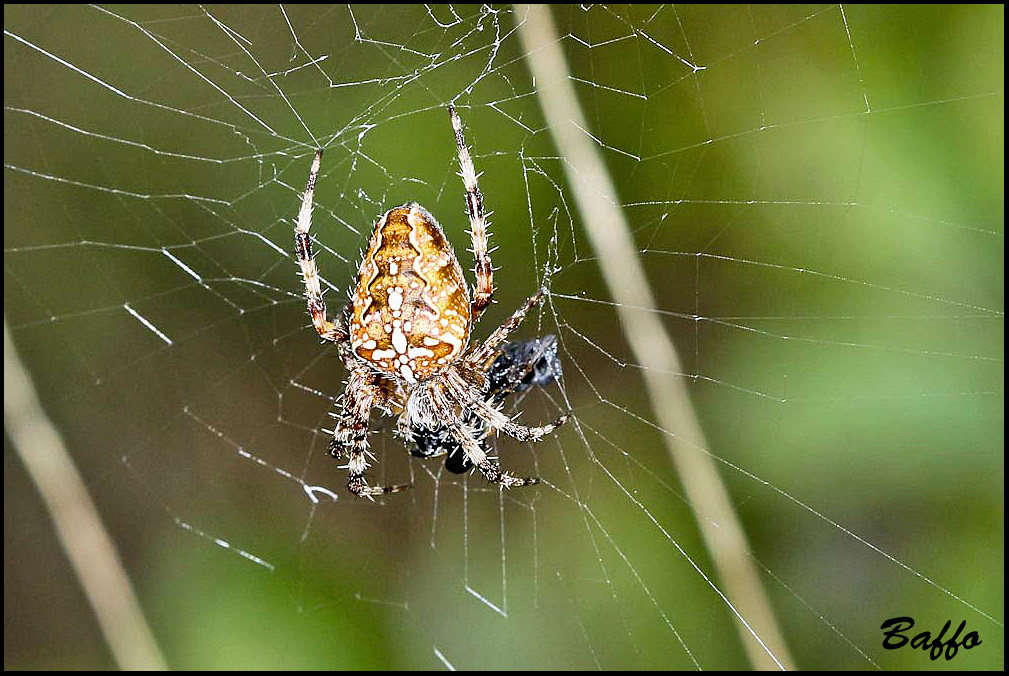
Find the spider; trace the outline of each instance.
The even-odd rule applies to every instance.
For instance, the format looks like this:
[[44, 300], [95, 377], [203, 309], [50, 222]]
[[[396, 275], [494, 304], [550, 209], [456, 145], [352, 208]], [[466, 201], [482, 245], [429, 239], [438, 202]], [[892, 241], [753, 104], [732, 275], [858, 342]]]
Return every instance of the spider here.
[[305, 284], [308, 309], [320, 338], [333, 343], [350, 374], [336, 414], [328, 453], [337, 459], [347, 456], [348, 490], [356, 496], [366, 497], [403, 490], [411, 485], [370, 486], [365, 479], [369, 456], [369, 423], [372, 407], [397, 417], [397, 434], [406, 440], [443, 433], [462, 449], [467, 463], [477, 468], [487, 480], [506, 488], [536, 484], [537, 478], [515, 476], [505, 471], [488, 455], [483, 442], [488, 429], [500, 431], [522, 441], [537, 441], [567, 421], [567, 414], [544, 426], [528, 427], [516, 423], [498, 409], [493, 394], [488, 400], [488, 375], [499, 353], [498, 348], [543, 296], [545, 289], [538, 290], [482, 343], [469, 345], [472, 326], [490, 304], [494, 290], [483, 199], [457, 111], [449, 104], [473, 246], [476, 283], [472, 298], [454, 250], [434, 217], [416, 202], [388, 210], [378, 221], [364, 253], [350, 304], [335, 322], [328, 319], [309, 234], [315, 185], [323, 152], [321, 148], [315, 154], [295, 227], [296, 255]]
[[[556, 336], [547, 335], [542, 338], [521, 342], [505, 344], [487, 372], [488, 382], [486, 401], [495, 405], [504, 402], [510, 394], [523, 392], [534, 386], [545, 386], [562, 377], [560, 362], [557, 353]], [[449, 472], [460, 474], [472, 470], [472, 464], [446, 427], [413, 430], [412, 440], [416, 445], [410, 452], [414, 457], [427, 458], [446, 455], [445, 467]], [[487, 451], [489, 430], [481, 423], [480, 443], [483, 449]], [[471, 412], [467, 417], [467, 425], [478, 424]]]

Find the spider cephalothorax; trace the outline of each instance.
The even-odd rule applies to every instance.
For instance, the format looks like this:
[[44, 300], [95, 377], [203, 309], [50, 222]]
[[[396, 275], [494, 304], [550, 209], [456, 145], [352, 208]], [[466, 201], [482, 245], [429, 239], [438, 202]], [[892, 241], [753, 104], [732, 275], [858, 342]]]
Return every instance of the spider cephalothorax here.
[[491, 302], [493, 281], [482, 196], [456, 110], [450, 107], [476, 262], [476, 285], [472, 299], [461, 268], [448, 239], [432, 215], [414, 202], [389, 210], [379, 220], [366, 249], [353, 294], [349, 317], [332, 322], [327, 317], [309, 234], [315, 181], [321, 164], [322, 149], [316, 153], [295, 230], [296, 251], [306, 286], [306, 295], [314, 326], [322, 338], [336, 343], [350, 376], [337, 413], [329, 452], [335, 457], [348, 456], [349, 488], [356, 496], [368, 496], [401, 490], [405, 485], [370, 487], [364, 477], [370, 455], [368, 440], [370, 411], [374, 407], [399, 415], [397, 432], [407, 440], [433, 435], [447, 435], [487, 480], [509, 487], [533, 484], [537, 479], [516, 477], [503, 471], [487, 454], [483, 441], [490, 427], [523, 441], [536, 441], [564, 422], [567, 415], [539, 428], [519, 425], [498, 410], [499, 401], [489, 395], [487, 372], [496, 362], [501, 344], [544, 294], [541, 288], [484, 342], [469, 346], [471, 327]]

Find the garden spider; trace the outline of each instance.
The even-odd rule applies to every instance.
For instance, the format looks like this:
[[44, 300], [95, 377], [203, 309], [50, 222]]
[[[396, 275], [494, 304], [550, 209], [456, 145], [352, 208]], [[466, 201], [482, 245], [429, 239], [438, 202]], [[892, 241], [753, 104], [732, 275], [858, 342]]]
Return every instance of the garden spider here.
[[543, 296], [544, 288], [536, 292], [484, 342], [469, 346], [471, 326], [489, 305], [494, 291], [492, 267], [487, 246], [487, 222], [476, 174], [455, 108], [448, 106], [455, 137], [475, 257], [476, 285], [472, 301], [461, 267], [446, 236], [433, 216], [416, 202], [391, 209], [380, 218], [366, 248], [349, 308], [334, 323], [327, 316], [309, 233], [315, 184], [321, 162], [322, 148], [315, 155], [295, 227], [296, 254], [305, 283], [308, 308], [320, 338], [334, 343], [350, 374], [337, 411], [328, 453], [337, 458], [347, 455], [348, 489], [359, 498], [403, 490], [410, 485], [368, 486], [364, 475], [368, 465], [370, 411], [375, 406], [387, 414], [398, 414], [397, 434], [407, 440], [443, 429], [487, 480], [508, 488], [538, 483], [535, 477], [518, 477], [506, 472], [488, 455], [482, 442], [489, 429], [501, 431], [521, 441], [537, 441], [565, 422], [567, 414], [539, 428], [516, 424], [485, 397], [489, 387], [487, 374], [496, 360], [498, 348]]

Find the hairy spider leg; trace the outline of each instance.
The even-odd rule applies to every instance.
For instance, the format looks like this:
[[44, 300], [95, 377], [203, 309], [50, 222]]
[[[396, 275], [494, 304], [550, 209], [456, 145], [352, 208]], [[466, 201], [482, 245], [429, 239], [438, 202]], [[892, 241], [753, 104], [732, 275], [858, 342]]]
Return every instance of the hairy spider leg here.
[[329, 454], [339, 459], [346, 452], [349, 458], [346, 467], [349, 471], [348, 488], [355, 496], [373, 499], [374, 495], [397, 492], [411, 487], [410, 484], [383, 486], [369, 486], [364, 475], [368, 465], [367, 458], [370, 454], [368, 438], [370, 414], [374, 401], [374, 394], [378, 388], [377, 376], [362, 369], [351, 371], [344, 397], [343, 415], [338, 418], [329, 447]]
[[482, 446], [456, 416], [450, 414], [445, 416], [446, 426], [454, 439], [463, 450], [467, 457], [477, 468], [488, 482], [497, 483], [506, 488], [521, 487], [539, 483], [539, 479], [535, 477], [518, 477], [507, 472], [502, 471], [498, 463], [488, 457]]
[[462, 123], [454, 106], [450, 104], [448, 108], [454, 132], [460, 170], [459, 175], [464, 182], [466, 207], [470, 223], [470, 232], [475, 260], [475, 271], [476, 285], [471, 306], [472, 321], [476, 321], [491, 303], [494, 291], [493, 282], [493, 271], [488, 249], [488, 214], [484, 212], [483, 196], [479, 189], [478, 178], [463, 133]]
[[347, 339], [346, 331], [338, 324], [327, 319], [326, 307], [320, 285], [319, 271], [315, 263], [309, 231], [311, 223], [315, 185], [320, 167], [323, 151], [320, 147], [316, 152], [296, 223], [295, 234], [296, 255], [306, 287], [305, 296], [314, 327], [323, 340], [339, 343]]
[[540, 301], [546, 290], [541, 288], [531, 296], [515, 311], [511, 317], [500, 326], [482, 343], [471, 348], [466, 358], [467, 362], [471, 367], [479, 369], [494, 353], [513, 331], [517, 329], [524, 320], [529, 311]]
[[451, 397], [482, 420], [497, 429], [522, 442], [534, 442], [549, 434], [567, 421], [569, 414], [563, 414], [554, 421], [542, 426], [529, 427], [516, 423], [503, 413], [489, 404], [482, 398], [481, 393], [463, 380], [453, 368], [446, 377], [446, 387]]

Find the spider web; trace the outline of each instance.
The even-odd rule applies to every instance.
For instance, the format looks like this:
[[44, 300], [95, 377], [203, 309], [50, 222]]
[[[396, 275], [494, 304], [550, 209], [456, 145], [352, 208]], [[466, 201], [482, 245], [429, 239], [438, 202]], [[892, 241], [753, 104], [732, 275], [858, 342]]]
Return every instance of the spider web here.
[[[170, 665], [179, 668], [740, 668], [750, 664], [663, 440], [678, 432], [658, 425], [592, 250], [543, 119], [511, 7], [178, 7], [5, 7], [5, 311], [15, 341], [106, 518]], [[1004, 233], [1003, 16], [1002, 8], [788, 7], [595, 7], [553, 9], [592, 139], [603, 152], [659, 305], [657, 312], [681, 353], [690, 392], [708, 442], [737, 508], [795, 666], [1003, 668]], [[293, 221], [315, 146], [326, 147], [312, 226], [331, 311], [339, 308], [373, 222], [388, 207], [415, 200], [438, 216], [468, 268], [465, 212], [445, 104], [460, 108], [491, 217], [498, 300], [475, 330], [481, 339], [542, 283], [550, 298], [515, 337], [558, 336], [563, 383], [525, 393], [512, 409], [527, 425], [573, 411], [565, 429], [532, 447], [497, 439], [503, 467], [545, 479], [541, 486], [507, 492], [407, 455], [387, 419], [374, 418], [372, 483], [414, 482], [414, 490], [372, 503], [352, 500], [326, 451], [328, 415], [346, 377], [332, 349], [320, 344], [308, 320], [293, 254]], [[113, 667], [26, 476], [11, 459], [5, 472], [5, 667]], [[983, 645], [934, 664], [919, 649], [882, 650], [881, 622], [913, 616], [917, 633], [965, 621]]]

